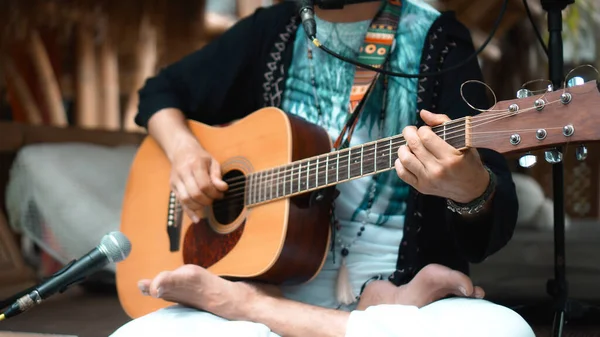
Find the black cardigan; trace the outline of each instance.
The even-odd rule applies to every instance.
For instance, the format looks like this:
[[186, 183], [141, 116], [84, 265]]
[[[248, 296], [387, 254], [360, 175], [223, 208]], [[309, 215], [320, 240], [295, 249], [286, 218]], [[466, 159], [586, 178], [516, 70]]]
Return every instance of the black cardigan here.
[[[240, 21], [223, 35], [200, 50], [161, 70], [158, 75], [148, 80], [140, 91], [139, 112], [135, 119], [137, 124], [145, 127], [150, 117], [162, 108], [178, 108], [186, 114], [187, 118], [211, 125], [223, 124], [243, 117], [265, 106], [281, 106], [287, 70], [291, 62], [294, 38], [299, 21], [294, 3], [285, 3], [258, 10], [253, 15]], [[497, 175], [497, 186], [490, 212], [469, 221], [447, 210], [444, 198], [419, 194], [413, 187], [408, 201], [403, 240], [400, 244], [397, 271], [388, 279], [398, 285], [409, 281], [419, 269], [430, 263], [439, 263], [469, 274], [469, 263], [478, 263], [505, 246], [512, 236], [516, 224], [518, 205], [514, 183], [504, 157], [492, 150], [480, 149], [482, 160]], [[473, 59], [467, 65], [439, 76], [418, 79], [417, 115], [421, 109], [446, 114], [453, 119], [476, 114], [461, 98], [459, 88], [464, 81], [474, 79], [481, 80], [482, 76], [477, 60]], [[434, 22], [422, 47], [421, 72], [432, 72], [457, 64], [475, 52], [469, 32], [450, 12], [445, 12]], [[469, 102], [477, 107], [488, 107], [485, 89], [480, 85], [467, 85], [464, 93]], [[424, 123], [418, 117], [419, 125]]]

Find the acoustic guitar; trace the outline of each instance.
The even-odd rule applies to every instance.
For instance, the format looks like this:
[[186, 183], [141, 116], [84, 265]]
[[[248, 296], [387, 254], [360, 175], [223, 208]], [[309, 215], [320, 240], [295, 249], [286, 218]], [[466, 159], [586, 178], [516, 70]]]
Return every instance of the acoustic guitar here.
[[[162, 271], [175, 269], [184, 264], [197, 264], [224, 278], [250, 280], [280, 284], [297, 284], [310, 281], [322, 268], [330, 244], [331, 230], [329, 225], [332, 193], [332, 187], [340, 183], [394, 169], [398, 148], [404, 143], [403, 136], [399, 135], [333, 152], [329, 135], [322, 128], [274, 108], [264, 108], [228, 126], [214, 127], [190, 121], [188, 125], [201, 144], [221, 163], [224, 180], [230, 185], [223, 199], [206, 208], [200, 221], [194, 224], [182, 211], [170, 189], [169, 177], [171, 166], [160, 146], [149, 136], [143, 141], [133, 161], [123, 200], [121, 231], [131, 240], [133, 248], [129, 258], [117, 265], [117, 284], [119, 297], [124, 310], [132, 317], [137, 317], [168, 305], [165, 301], [142, 296], [137, 287], [138, 279], [154, 277]], [[597, 141], [600, 137], [600, 94], [596, 80], [578, 86], [523, 98], [498, 102], [490, 111], [451, 121], [431, 129], [455, 149], [488, 148], [504, 154], [522, 152], [564, 144]]]

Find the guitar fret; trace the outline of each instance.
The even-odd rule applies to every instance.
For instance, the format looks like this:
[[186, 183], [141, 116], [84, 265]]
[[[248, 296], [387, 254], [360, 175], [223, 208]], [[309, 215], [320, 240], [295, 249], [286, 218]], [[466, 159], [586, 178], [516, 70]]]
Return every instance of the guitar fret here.
[[389, 156], [388, 154], [389, 158], [388, 158], [389, 160], [389, 166], [387, 167], [391, 168], [392, 166], [392, 146], [393, 138], [390, 138], [389, 141]]
[[271, 170], [269, 170], [269, 199], [273, 199], [273, 173], [276, 171], [273, 169]]
[[318, 185], [319, 187], [319, 157], [317, 157], [317, 167], [315, 169], [315, 189]]
[[339, 182], [339, 158], [340, 154], [341, 153], [337, 152], [337, 156], [336, 169], [336, 182]]
[[443, 124], [443, 140], [446, 141], [446, 124]]
[[326, 155], [326, 159], [325, 176], [325, 185], [329, 185], [328, 184], [329, 178], [328, 180], [329, 172], [329, 163], [330, 157], [329, 159], [329, 155], [330, 154]]
[[252, 174], [248, 175], [246, 180], [245, 183], [245, 192], [246, 205], [252, 204], [251, 191], [252, 193], [251, 184], [252, 178]]
[[286, 194], [285, 190], [286, 184], [286, 179], [288, 166], [282, 166], [280, 169], [280, 178], [281, 192], [280, 197], [285, 196]]
[[301, 189], [301, 179], [302, 163], [299, 163], [298, 170], [298, 180], [297, 191], [298, 193]]
[[375, 168], [374, 170], [376, 158], [374, 155], [374, 152], [375, 144], [368, 144], [363, 146], [363, 151], [365, 154], [361, 160], [362, 162], [362, 175], [370, 174], [371, 173], [375, 172]]
[[254, 184], [254, 197], [255, 203], [257, 203], [261, 200], [259, 200], [260, 189], [259, 191], [260, 181], [260, 172], [258, 172], [255, 177]]
[[266, 200], [266, 187], [265, 189], [266, 175], [264, 171], [261, 174], [260, 190], [261, 192], [260, 201], [262, 202]]
[[253, 178], [252, 185], [251, 190], [252, 188], [252, 194], [253, 204], [256, 203], [257, 203], [257, 189], [256, 185], [257, 177], [257, 173], [255, 173], [254, 175], [253, 173]]
[[306, 177], [304, 189], [308, 189], [309, 188], [310, 166], [310, 160], [307, 160], [306, 169]]
[[276, 191], [275, 198], [279, 198], [279, 182], [280, 168], [276, 168], [277, 170], [277, 176], [275, 186], [276, 184]]
[[377, 153], [377, 148], [378, 142], [376, 142], [374, 146], [374, 172], [377, 172], [377, 162], [378, 158]]
[[350, 179], [351, 175], [351, 157], [350, 159], [351, 153], [351, 148], [348, 149], [347, 164], [347, 179]]
[[264, 185], [265, 177], [265, 173], [261, 171], [260, 174], [258, 181], [258, 202], [262, 202], [265, 194], [265, 183]]
[[361, 145], [360, 156], [360, 176], [361, 176], [365, 175], [363, 173], [364, 162], [363, 159], [364, 149], [364, 145]]
[[362, 156], [362, 151], [361, 149], [360, 153], [354, 153], [349, 156], [349, 167], [353, 167], [351, 173], [348, 178], [349, 179], [356, 177], [361, 177], [362, 175], [362, 167], [363, 165], [361, 160]]
[[[295, 165], [291, 165], [289, 175], [289, 189], [288, 194], [292, 194], [293, 192], [293, 184], [294, 178], [293, 180], [294, 174]], [[286, 184], [288, 178], [286, 173], [286, 175]]]
[[376, 157], [374, 165], [374, 171], [380, 170], [388, 168], [388, 158], [387, 158], [389, 151], [382, 150], [377, 152], [377, 148], [381, 145], [384, 149], [387, 145], [383, 144], [384, 141], [381, 142], [377, 142], [375, 147], [377, 155], [374, 157]]
[[262, 172], [258, 172], [257, 180], [256, 185], [256, 199], [257, 203], [260, 203], [261, 201], [261, 186]]

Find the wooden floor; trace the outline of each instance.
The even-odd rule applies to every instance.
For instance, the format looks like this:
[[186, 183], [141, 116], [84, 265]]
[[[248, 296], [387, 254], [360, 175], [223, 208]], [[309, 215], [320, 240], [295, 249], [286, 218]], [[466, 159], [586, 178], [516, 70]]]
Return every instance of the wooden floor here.
[[82, 337], [106, 337], [130, 319], [121, 308], [116, 293], [112, 292], [103, 292], [95, 293], [86, 291], [80, 287], [75, 287], [62, 294], [54, 296], [41, 304], [18, 316], [0, 322], [0, 332], [7, 331], [71, 335]]

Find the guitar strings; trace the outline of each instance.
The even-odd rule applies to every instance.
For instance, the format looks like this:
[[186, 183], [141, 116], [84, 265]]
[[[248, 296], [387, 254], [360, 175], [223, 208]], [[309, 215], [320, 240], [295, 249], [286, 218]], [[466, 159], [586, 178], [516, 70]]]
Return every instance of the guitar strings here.
[[[318, 165], [322, 165], [322, 163], [318, 163], [314, 160], [318, 157], [323, 157], [324, 161], [337, 161], [337, 156], [327, 159], [324, 158], [332, 154], [323, 154], [323, 155], [312, 157], [282, 166], [263, 171], [253, 173], [247, 176], [240, 176], [225, 180], [229, 185], [230, 189], [244, 184], [248, 181], [250, 176], [255, 176], [262, 180], [265, 178], [271, 179], [276, 175], [286, 174], [299, 169], [296, 165], [301, 166], [301, 170], [308, 169], [306, 170], [316, 169]], [[480, 116], [475, 116], [471, 118], [471, 128], [472, 128], [495, 121], [500, 117], [511, 116], [517, 113], [505, 111], [501, 113], [495, 113], [490, 115]], [[445, 137], [447, 142], [452, 140], [459, 139], [465, 135], [464, 130], [465, 124], [458, 126], [451, 126], [434, 133], [437, 135], [456, 136], [450, 137]], [[392, 140], [392, 145], [399, 145], [393, 141], [404, 138], [400, 135], [376, 141], [382, 143], [375, 148], [374, 146], [370, 149], [363, 150], [363, 156], [370, 155], [376, 151], [384, 153], [390, 149], [388, 139]], [[339, 158], [344, 160], [353, 154], [347, 149], [346, 149], [341, 151]], [[312, 161], [306, 166], [302, 166], [302, 162]], [[366, 143], [363, 147], [372, 145], [375, 143]], [[292, 168], [280, 169], [284, 167], [294, 166]], [[353, 148], [356, 150], [360, 148], [360, 145]], [[278, 168], [280, 170], [275, 172]]]
[[[300, 181], [306, 179], [309, 183], [314, 180], [316, 186], [316, 177], [323, 176], [324, 171], [317, 172], [317, 162], [303, 167], [296, 168], [299, 173], [308, 171], [308, 174], [302, 174], [300, 178], [295, 174], [288, 175], [289, 172], [293, 172], [293, 170], [283, 170], [279, 172], [272, 172], [264, 171], [265, 173], [260, 177], [251, 182], [249, 186], [246, 186], [247, 180], [230, 185], [230, 189], [226, 193], [225, 199], [229, 199], [245, 195], [247, 190], [253, 190], [247, 194], [254, 196], [262, 197], [268, 193], [267, 189], [272, 189], [278, 186], [287, 187], [289, 182], [290, 190], [297, 186]], [[515, 115], [516, 114], [512, 112], [497, 113], [492, 116], [481, 116], [481, 120], [471, 124], [471, 129], [481, 125]], [[390, 148], [398, 148], [406, 143], [404, 139], [399, 137], [391, 142], [387, 142], [383, 145], [376, 148], [377, 152], [389, 152]], [[384, 158], [389, 164], [389, 156], [374, 158], [375, 149], [370, 149], [363, 152], [363, 163], [370, 164], [376, 163], [379, 158]], [[454, 131], [450, 133], [446, 132], [446, 135], [451, 134], [455, 134], [455, 136], [447, 137], [445, 141], [449, 141], [461, 138], [465, 136], [464, 128], [458, 131]], [[349, 155], [339, 155], [345, 162], [339, 165], [338, 171], [343, 170], [351, 166], [346, 159]], [[354, 178], [356, 173], [360, 172], [360, 167], [353, 172], [352, 167], [350, 169], [350, 176]], [[385, 171], [393, 168], [393, 166], [389, 166], [382, 170], [376, 170], [379, 172]], [[522, 109], [521, 113], [527, 111]], [[299, 190], [304, 186], [300, 185]], [[506, 133], [501, 131], [497, 133]], [[283, 184], [279, 183], [283, 180]]]
[[[260, 199], [265, 199], [258, 202], [259, 203], [285, 197], [285, 195], [279, 196], [279, 187], [282, 186], [285, 188], [288, 182], [287, 177], [288, 170], [277, 172], [265, 173], [258, 183], [253, 186], [247, 186], [253, 189], [260, 187], [257, 191], [248, 193], [256, 196]], [[515, 112], [503, 110], [498, 110], [502, 112], [483, 115], [484, 116], [474, 116], [470, 119], [473, 121], [470, 126], [471, 129], [515, 115], [534, 110], [536, 110], [535, 106]], [[496, 139], [500, 136], [517, 132], [534, 132], [538, 129], [523, 129], [521, 130], [502, 130], [483, 132], [470, 132], [471, 140], [481, 142], [490, 141]], [[364, 156], [375, 152], [375, 150], [380, 151], [385, 151], [397, 146], [398, 147], [405, 144], [403, 137], [398, 137], [390, 142], [376, 149], [369, 149], [363, 152], [363, 163], [372, 164], [377, 162], [378, 158], [384, 158], [387, 162], [390, 157], [374, 157], [364, 160]], [[228, 193], [244, 190], [242, 193], [229, 194], [223, 199], [216, 201], [217, 205], [214, 206], [215, 211], [224, 207], [231, 206], [233, 201], [243, 201], [238, 199], [246, 195], [246, 186], [229, 190]], [[468, 133], [458, 131], [447, 132], [449, 130], [460, 128], [465, 129], [461, 126], [450, 126], [446, 131], [446, 135], [459, 133], [460, 134], [446, 139], [447, 141], [465, 136]], [[312, 178], [317, 178], [322, 173], [327, 173], [323, 171], [319, 172], [310, 173], [311, 163], [308, 164], [308, 175], [300, 177], [303, 181], [305, 177], [309, 184]], [[354, 169], [350, 166], [350, 178], [358, 178], [364, 175], [355, 175], [361, 171], [360, 167]], [[291, 188], [301, 180], [290, 174], [291, 179], [289, 181]], [[346, 168], [353, 164], [349, 163], [338, 166], [338, 172], [340, 168]], [[369, 175], [375, 173], [393, 169], [393, 166], [385, 169], [374, 172], [369, 172]], [[326, 186], [317, 186], [308, 189], [302, 193]], [[546, 102], [546, 105], [554, 104], [561, 101], [559, 100]], [[546, 130], [562, 129], [562, 127], [551, 127]], [[283, 186], [280, 182], [282, 181], [281, 176], [282, 172], [284, 174], [283, 179]], [[277, 191], [273, 193], [274, 186], [273, 185], [274, 181]], [[318, 163], [315, 163], [314, 167], [316, 172]], [[267, 194], [269, 194], [270, 198], [266, 198]], [[276, 198], [272, 198], [273, 194], [275, 194]], [[276, 180], [272, 179], [277, 175]], [[270, 184], [265, 184], [265, 182], [270, 182]], [[228, 201], [226, 205], [222, 203]], [[266, 188], [270, 188], [268, 192]], [[346, 154], [345, 158], [349, 157]], [[241, 182], [246, 184], [246, 181]], [[317, 182], [315, 179], [315, 186]], [[287, 193], [290, 194], [296, 194], [294, 193]], [[459, 121], [459, 119], [453, 121]], [[234, 187], [236, 184], [232, 184]]]
[[[252, 199], [257, 199], [257, 202], [248, 203], [248, 205], [258, 204], [264, 202], [283, 198], [291, 194], [299, 194], [327, 186], [321, 185], [303, 190], [302, 189], [307, 181], [310, 186], [312, 182], [317, 183], [315, 179], [321, 172], [310, 172], [299, 177], [297, 175], [289, 176], [291, 175], [280, 176], [275, 179], [270, 179], [271, 185], [265, 184], [266, 180], [261, 182], [253, 186], [248, 190], [241, 188], [236, 189], [241, 192], [231, 195], [227, 195], [223, 199], [215, 201], [214, 210], [217, 211], [221, 210], [225, 207], [230, 207], [244, 203], [246, 192], [247, 190]], [[373, 172], [369, 172], [369, 174], [361, 174], [361, 168], [354, 165], [344, 163], [338, 167], [344, 170], [350, 166], [349, 170], [350, 172], [349, 177], [352, 178], [364, 176], [393, 169], [393, 166]], [[374, 158], [367, 159], [362, 161], [369, 164], [374, 163]], [[393, 147], [398, 147], [405, 142], [404, 141], [393, 143]], [[289, 185], [290, 193], [285, 193]], [[296, 188], [298, 186], [297, 192], [293, 192]], [[280, 196], [280, 191], [284, 192]], [[480, 137], [477, 137], [478, 142]], [[385, 158], [386, 162], [389, 160]]]

